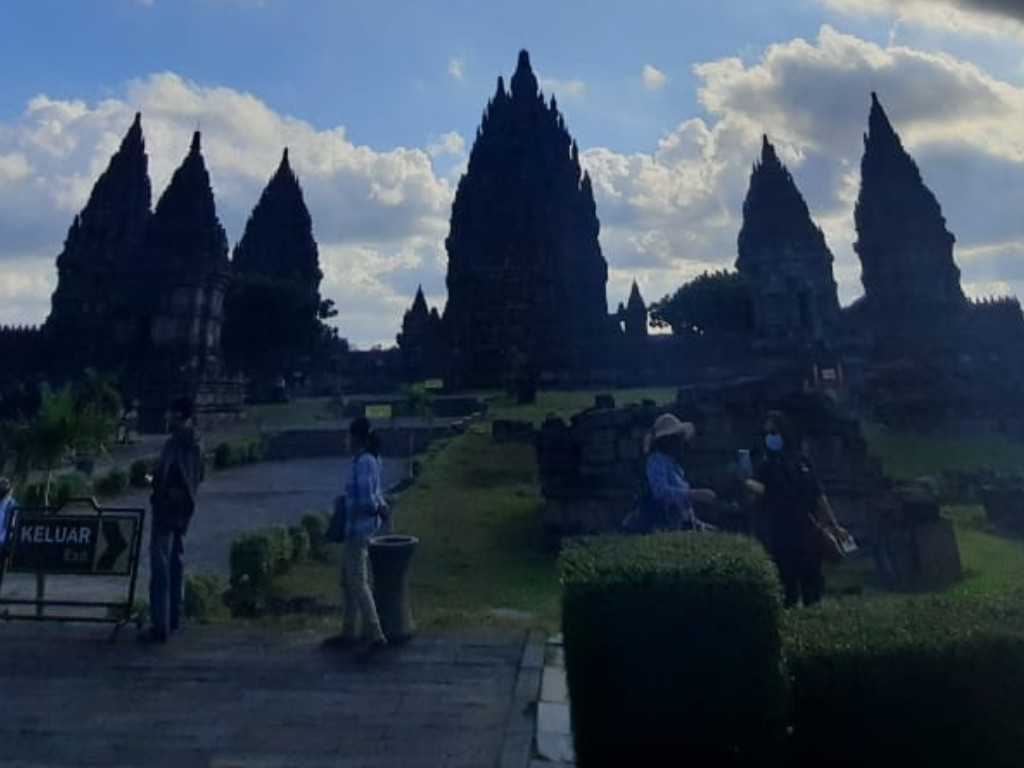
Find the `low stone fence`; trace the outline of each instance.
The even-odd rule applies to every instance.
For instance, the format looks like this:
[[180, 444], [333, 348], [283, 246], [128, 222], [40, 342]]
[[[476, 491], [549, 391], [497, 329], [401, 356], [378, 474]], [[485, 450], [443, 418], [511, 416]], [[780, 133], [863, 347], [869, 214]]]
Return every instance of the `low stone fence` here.
[[[264, 436], [264, 459], [269, 460], [279, 460], [348, 455], [347, 429], [335, 427], [323, 429], [298, 429], [281, 431]], [[460, 433], [465, 430], [467, 419], [457, 421], [433, 424], [389, 426], [385, 424], [374, 427], [380, 439], [382, 455], [390, 457], [402, 457], [422, 452], [436, 439]]]
[[[549, 417], [533, 435], [545, 504], [542, 524], [551, 543], [565, 536], [616, 531], [644, 480], [644, 441], [656, 417], [667, 410], [696, 424], [698, 432], [682, 461], [691, 486], [713, 488], [720, 498], [715, 509], [698, 508], [701, 518], [727, 529], [758, 534], [757, 516], [744, 492], [737, 465], [738, 449], [754, 450], [760, 424], [750, 404], [759, 400], [743, 388], [726, 388], [718, 401], [709, 392], [681, 391], [680, 401], [668, 408], [649, 402], [617, 408], [609, 396], [598, 396], [593, 407], [573, 416], [569, 422]], [[808, 435], [804, 445], [840, 522], [852, 533], [864, 549], [875, 553], [879, 569], [896, 587], [913, 588], [943, 586], [959, 578], [961, 570], [953, 527], [939, 516], [939, 503], [932, 493], [924, 502], [918, 488], [896, 488], [883, 476], [879, 462], [869, 455], [858, 421], [819, 409], [815, 419], [800, 424]], [[524, 439], [516, 424], [494, 424], [495, 440]], [[803, 407], [806, 413], [821, 404], [793, 399], [789, 412]]]

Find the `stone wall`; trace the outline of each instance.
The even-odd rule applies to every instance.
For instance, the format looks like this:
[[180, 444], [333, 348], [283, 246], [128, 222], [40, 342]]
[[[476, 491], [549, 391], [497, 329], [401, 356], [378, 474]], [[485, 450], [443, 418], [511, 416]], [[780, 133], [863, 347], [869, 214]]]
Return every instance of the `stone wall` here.
[[751, 514], [737, 471], [738, 450], [747, 449], [756, 457], [764, 412], [771, 407], [783, 408], [807, 435], [805, 445], [839, 518], [858, 538], [869, 544], [874, 536], [875, 508], [888, 490], [879, 465], [868, 453], [857, 422], [843, 416], [817, 395], [777, 391], [767, 379], [740, 379], [717, 386], [681, 388], [673, 405], [661, 408], [651, 401], [616, 408], [607, 396], [599, 396], [597, 405], [573, 417], [569, 423], [556, 417], [545, 421], [536, 436], [537, 455], [545, 506], [545, 529], [551, 537], [610, 531], [618, 526], [643, 480], [644, 441], [657, 415], [667, 411], [695, 424], [698, 431], [683, 460], [687, 476], [694, 487], [710, 487], [718, 493], [720, 501], [716, 508], [701, 510], [701, 517], [726, 528], [751, 530]]

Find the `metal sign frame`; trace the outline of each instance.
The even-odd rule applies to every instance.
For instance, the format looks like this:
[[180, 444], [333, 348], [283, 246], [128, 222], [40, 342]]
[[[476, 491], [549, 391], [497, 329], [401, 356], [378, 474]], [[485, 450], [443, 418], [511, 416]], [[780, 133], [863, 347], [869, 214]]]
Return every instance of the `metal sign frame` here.
[[[101, 506], [93, 497], [74, 497], [58, 505], [42, 506], [16, 505], [6, 521], [5, 538], [0, 558], [0, 618], [7, 620], [54, 621], [114, 624], [114, 634], [124, 625], [132, 622], [141, 627], [141, 616], [133, 613], [133, 608], [145, 519], [145, 508]], [[103, 576], [109, 578], [128, 578], [127, 590], [123, 600], [88, 600], [48, 599], [37, 592], [36, 599], [3, 597], [3, 585], [6, 575], [13, 572], [60, 576]], [[32, 546], [38, 545], [40, 536], [43, 544], [87, 544], [92, 555], [91, 561], [78, 557], [63, 567], [48, 569], [45, 565], [32, 567]], [[55, 521], [68, 527], [79, 522], [83, 540], [87, 530], [96, 536], [90, 541], [80, 541], [74, 532], [65, 532], [67, 537], [55, 540], [47, 538], [48, 524], [53, 525]], [[45, 612], [44, 608], [87, 608], [99, 611], [99, 615], [72, 615], [68, 612]], [[109, 538], [114, 533], [115, 541], [107, 541], [107, 552], [97, 553], [99, 531]], [[11, 613], [10, 606], [35, 606], [35, 613]], [[119, 522], [128, 522], [131, 526], [130, 541], [125, 541]], [[19, 544], [26, 544], [28, 563], [19, 563]], [[32, 523], [38, 523], [35, 543], [24, 529]], [[19, 535], [30, 540], [26, 543], [18, 540]], [[100, 562], [112, 555], [108, 562]]]

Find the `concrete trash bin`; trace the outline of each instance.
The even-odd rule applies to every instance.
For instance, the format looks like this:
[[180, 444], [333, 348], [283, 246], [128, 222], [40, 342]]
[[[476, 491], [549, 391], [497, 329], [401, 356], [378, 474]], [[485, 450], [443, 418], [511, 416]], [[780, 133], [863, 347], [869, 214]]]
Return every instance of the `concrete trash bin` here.
[[398, 645], [406, 642], [412, 638], [415, 628], [409, 605], [407, 582], [407, 574], [410, 561], [419, 543], [419, 538], [407, 535], [389, 534], [370, 538], [368, 549], [372, 572], [374, 598], [384, 634], [390, 644]]

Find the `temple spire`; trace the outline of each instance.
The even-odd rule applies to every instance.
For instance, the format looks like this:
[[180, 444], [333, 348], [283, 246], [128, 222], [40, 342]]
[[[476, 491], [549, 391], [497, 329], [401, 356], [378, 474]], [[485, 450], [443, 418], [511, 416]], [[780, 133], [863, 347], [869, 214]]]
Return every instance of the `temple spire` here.
[[531, 66], [528, 52], [524, 49], [519, 52], [517, 67], [511, 81], [512, 95], [514, 99], [531, 99], [536, 96], [539, 90], [539, 84]]

